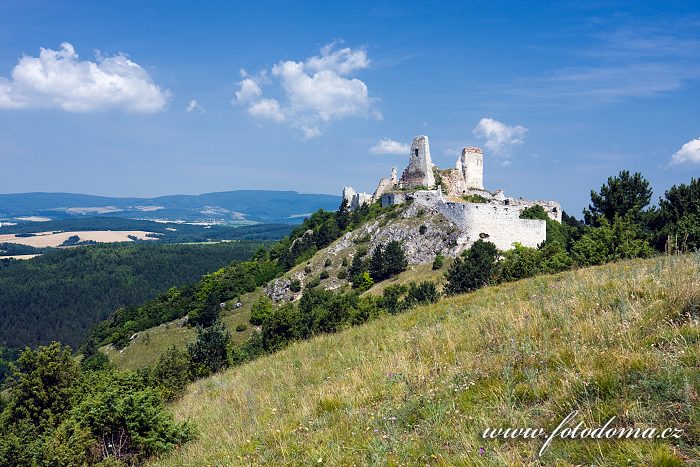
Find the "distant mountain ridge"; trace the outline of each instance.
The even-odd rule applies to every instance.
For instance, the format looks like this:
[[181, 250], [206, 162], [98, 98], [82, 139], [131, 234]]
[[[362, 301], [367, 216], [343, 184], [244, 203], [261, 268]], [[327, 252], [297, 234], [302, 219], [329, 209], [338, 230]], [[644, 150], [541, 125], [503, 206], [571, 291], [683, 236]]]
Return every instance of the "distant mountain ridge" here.
[[135, 219], [234, 224], [246, 221], [268, 223], [298, 223], [307, 215], [321, 208], [328, 210], [336, 210], [341, 200], [340, 196], [321, 194], [304, 194], [292, 191], [243, 190], [208, 193], [197, 195], [169, 195], [150, 198], [126, 197], [122, 198], [68, 193], [47, 193], [41, 192], [10, 194], [0, 194], [0, 221], [6, 221], [24, 217], [41, 217], [53, 219], [63, 219], [86, 215], [95, 215]]

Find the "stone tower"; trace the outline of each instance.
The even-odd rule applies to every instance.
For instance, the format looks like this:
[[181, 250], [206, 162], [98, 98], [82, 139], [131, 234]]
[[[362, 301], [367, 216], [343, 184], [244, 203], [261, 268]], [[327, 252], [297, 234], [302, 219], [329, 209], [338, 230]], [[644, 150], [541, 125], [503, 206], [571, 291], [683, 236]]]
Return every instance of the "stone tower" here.
[[410, 188], [420, 186], [424, 186], [429, 189], [434, 188], [435, 182], [433, 171], [433, 164], [431, 158], [428, 137], [423, 135], [414, 138], [411, 146], [409, 164], [402, 174], [400, 181], [400, 185], [405, 188]]
[[457, 161], [457, 169], [462, 173], [467, 189], [471, 189], [471, 188], [483, 190], [483, 154], [481, 149], [477, 147], [465, 147], [462, 151], [461, 155]]

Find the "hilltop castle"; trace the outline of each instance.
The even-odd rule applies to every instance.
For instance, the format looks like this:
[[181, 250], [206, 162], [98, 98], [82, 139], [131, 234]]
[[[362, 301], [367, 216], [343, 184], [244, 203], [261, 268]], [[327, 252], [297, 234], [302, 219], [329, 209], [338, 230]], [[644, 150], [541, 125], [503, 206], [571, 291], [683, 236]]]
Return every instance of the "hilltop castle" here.
[[502, 190], [491, 192], [485, 189], [483, 183], [484, 154], [478, 147], [465, 147], [456, 161], [455, 168], [442, 170], [432, 163], [428, 136], [416, 136], [411, 144], [408, 165], [399, 179], [396, 168], [392, 169], [391, 176], [380, 180], [373, 194], [359, 193], [349, 187], [343, 187], [343, 196], [352, 210], [366, 203], [381, 202], [382, 206], [412, 202], [438, 212], [458, 227], [461, 234], [457, 242], [467, 247], [480, 238], [487, 239], [503, 250], [512, 249], [515, 242], [534, 248], [546, 239], [546, 222], [542, 220], [520, 219], [522, 210], [535, 205], [541, 205], [551, 219], [561, 222], [561, 205], [554, 201], [530, 201], [506, 197]]

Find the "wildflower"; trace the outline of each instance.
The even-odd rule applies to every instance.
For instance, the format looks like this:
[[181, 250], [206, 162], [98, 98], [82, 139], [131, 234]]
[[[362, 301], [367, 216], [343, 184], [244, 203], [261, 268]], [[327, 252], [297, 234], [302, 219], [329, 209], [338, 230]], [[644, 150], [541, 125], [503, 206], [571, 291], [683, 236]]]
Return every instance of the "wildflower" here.
[[485, 449], [482, 447], [480, 447], [479, 450], [479, 455], [482, 455], [482, 457], [485, 453]]

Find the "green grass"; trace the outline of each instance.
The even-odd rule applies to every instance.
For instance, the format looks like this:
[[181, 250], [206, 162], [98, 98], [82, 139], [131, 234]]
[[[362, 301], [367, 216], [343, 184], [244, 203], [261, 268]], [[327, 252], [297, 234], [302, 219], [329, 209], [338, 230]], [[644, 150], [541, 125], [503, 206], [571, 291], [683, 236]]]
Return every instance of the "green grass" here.
[[[111, 346], [102, 347], [101, 351], [105, 353], [111, 362], [115, 364], [117, 368], [122, 369], [136, 370], [156, 363], [160, 355], [172, 347], [183, 349], [196, 339], [196, 329], [191, 327], [179, 327], [176, 320], [138, 333], [136, 337], [121, 351]], [[233, 308], [237, 300], [228, 301], [226, 310], [222, 312], [221, 317], [225, 326], [231, 334], [231, 341], [235, 344], [240, 344], [247, 340], [254, 328], [249, 322], [250, 314], [252, 305], [262, 293], [261, 288], [256, 291], [242, 295], [240, 299], [242, 307], [238, 309]], [[238, 333], [235, 328], [240, 324], [247, 325], [246, 330]]]
[[[679, 465], [700, 463], [700, 315], [700, 257], [690, 256], [628, 261], [491, 287], [331, 335], [323, 335], [195, 383], [173, 406], [177, 419], [189, 419], [199, 426], [199, 438], [162, 458], [151, 460], [154, 465], [553, 465]], [[536, 456], [543, 441], [482, 440], [480, 435], [486, 427], [543, 427], [550, 430], [573, 409], [578, 409], [585, 426], [598, 427], [615, 414], [618, 426], [683, 428], [681, 441], [629, 441], [555, 440], [543, 458]]]

